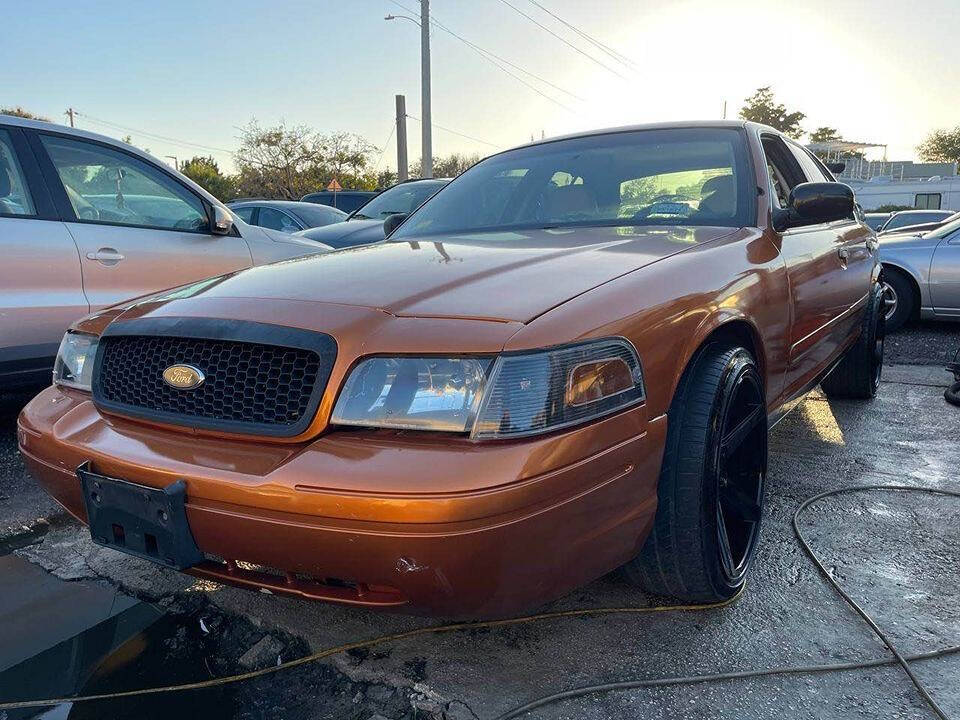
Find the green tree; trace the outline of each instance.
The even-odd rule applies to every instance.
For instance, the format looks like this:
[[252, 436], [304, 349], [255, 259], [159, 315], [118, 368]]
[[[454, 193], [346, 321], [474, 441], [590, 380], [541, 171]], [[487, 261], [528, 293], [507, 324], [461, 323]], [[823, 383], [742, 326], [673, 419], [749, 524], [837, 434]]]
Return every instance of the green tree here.
[[[452, 153], [447, 156], [434, 158], [433, 165], [433, 177], [454, 178], [476, 163], [481, 159], [480, 155], [475, 153], [469, 155], [457, 153]], [[420, 160], [413, 162], [410, 168], [410, 177], [420, 177], [422, 165]]]
[[283, 123], [269, 128], [263, 128], [253, 119], [241, 132], [241, 148], [234, 154], [238, 169], [237, 190], [240, 195], [288, 199], [298, 199], [307, 193], [326, 187], [335, 178], [344, 189], [376, 189], [378, 177], [371, 166], [371, 157], [378, 149], [358, 135], [349, 133], [321, 134], [304, 125], [289, 127]]
[[838, 131], [834, 128], [827, 126], [821, 126], [813, 131], [810, 135], [810, 142], [831, 142], [840, 140], [841, 138]]
[[185, 175], [223, 202], [226, 202], [237, 197], [237, 185], [234, 177], [221, 173], [218, 165], [212, 157], [195, 156], [181, 164], [180, 171]]
[[931, 132], [927, 138], [916, 148], [922, 160], [929, 162], [960, 162], [960, 125], [952, 129], [942, 129]]
[[772, 90], [769, 86], [758, 88], [753, 95], [745, 99], [744, 105], [739, 112], [739, 117], [744, 120], [756, 122], [770, 126], [795, 139], [800, 137], [803, 133], [801, 123], [806, 115], [800, 111], [788, 112], [784, 105], [776, 102]]
[[38, 115], [26, 110], [22, 106], [16, 105], [18, 106], [0, 107], [0, 114], [8, 115], [47, 122], [51, 122], [50, 118]]
[[398, 178], [397, 173], [389, 169], [378, 172], [376, 179], [377, 181], [376, 189], [385, 189], [395, 184]]

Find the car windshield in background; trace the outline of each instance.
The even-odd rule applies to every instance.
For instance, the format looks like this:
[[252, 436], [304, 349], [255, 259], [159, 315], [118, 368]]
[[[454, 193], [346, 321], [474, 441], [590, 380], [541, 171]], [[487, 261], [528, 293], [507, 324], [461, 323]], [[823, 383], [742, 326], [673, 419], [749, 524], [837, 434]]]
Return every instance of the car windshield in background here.
[[960, 230], [960, 218], [951, 222], [949, 222], [936, 229], [931, 231], [924, 236], [928, 238], [944, 238]]
[[352, 215], [350, 219], [373, 219], [384, 220], [391, 215], [395, 214], [410, 213], [442, 187], [447, 181], [439, 180], [435, 181], [418, 181], [396, 185], [377, 196], [361, 207]]
[[293, 212], [309, 227], [319, 227], [339, 222], [347, 218], [347, 214], [341, 210], [334, 208], [317, 204], [312, 207], [306, 203], [300, 203]]
[[883, 227], [884, 230], [891, 230], [918, 224], [933, 222], [937, 222], [949, 217], [949, 213], [945, 212], [919, 212], [907, 211], [893, 216]]
[[418, 210], [393, 234], [392, 239], [431, 234], [498, 230], [587, 226], [680, 225], [744, 226], [752, 223], [755, 193], [746, 158], [743, 135], [736, 129], [684, 129], [624, 131], [537, 144], [492, 156], [465, 172], [440, 194]]

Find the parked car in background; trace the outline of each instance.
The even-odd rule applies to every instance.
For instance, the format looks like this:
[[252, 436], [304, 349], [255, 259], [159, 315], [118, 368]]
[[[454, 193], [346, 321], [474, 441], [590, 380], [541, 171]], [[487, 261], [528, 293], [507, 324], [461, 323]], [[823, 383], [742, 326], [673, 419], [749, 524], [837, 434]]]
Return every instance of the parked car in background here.
[[245, 201], [233, 201], [226, 204], [232, 211], [248, 224], [267, 228], [287, 233], [295, 233], [309, 228], [320, 227], [344, 221], [349, 216], [346, 212], [329, 206], [306, 202], [274, 200], [249, 200]]
[[345, 223], [307, 230], [299, 233], [299, 236], [320, 242], [337, 249], [380, 241], [385, 237], [384, 226], [385, 220], [392, 215], [406, 215], [414, 210], [451, 180], [434, 177], [433, 179], [413, 179], [397, 184], [379, 194], [350, 215]]
[[944, 220], [954, 214], [954, 211], [948, 210], [904, 210], [892, 213], [888, 220], [880, 227], [879, 232], [888, 232], [898, 230], [907, 226], [926, 223], [937, 222]]
[[366, 191], [346, 190], [334, 192], [325, 190], [307, 194], [301, 198], [301, 202], [306, 202], [325, 205], [337, 208], [347, 213], [351, 213], [377, 195], [378, 191]]
[[899, 233], [913, 233], [917, 234], [937, 229], [960, 218], [960, 211], [938, 220], [914, 225], [909, 225], [898, 228], [895, 230], [889, 230], [883, 231], [886, 233], [894, 232]]
[[[767, 478], [768, 430], [819, 383], [828, 397], [871, 399], [878, 388], [883, 358], [883, 318], [875, 235], [857, 219], [852, 189], [835, 181], [807, 151], [771, 127], [719, 121], [630, 127], [555, 138], [494, 155], [473, 166], [407, 217], [385, 242], [240, 272], [185, 294], [112, 310], [75, 323], [66, 336], [54, 384], [29, 403], [18, 419], [20, 451], [32, 476], [76, 517], [87, 520], [96, 543], [219, 582], [348, 605], [459, 617], [508, 615], [550, 601], [623, 565], [627, 577], [653, 593], [691, 604], [728, 600], [741, 592], [756, 554]], [[683, 188], [684, 202], [656, 201]]]
[[265, 263], [329, 249], [302, 238], [250, 226], [234, 218], [224, 205], [183, 175], [125, 142], [53, 124], [0, 115], [0, 388], [48, 379], [64, 329], [78, 317], [136, 296]]
[[867, 212], [864, 216], [864, 222], [874, 231], [878, 232], [882, 226], [890, 217], [892, 213], [885, 213]]
[[913, 319], [960, 320], [960, 217], [934, 230], [920, 233], [913, 232], [885, 233], [879, 237], [883, 272], [884, 294], [888, 329], [895, 329]]

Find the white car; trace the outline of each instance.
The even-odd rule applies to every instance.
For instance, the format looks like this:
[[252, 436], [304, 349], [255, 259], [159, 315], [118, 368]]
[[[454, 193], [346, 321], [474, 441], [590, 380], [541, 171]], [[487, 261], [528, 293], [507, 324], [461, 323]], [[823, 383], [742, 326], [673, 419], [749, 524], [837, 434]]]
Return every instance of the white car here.
[[246, 224], [197, 184], [131, 145], [110, 138], [53, 124], [0, 114], [0, 388], [48, 379], [65, 328], [81, 316], [129, 298], [278, 260], [325, 251], [330, 249], [319, 242]]

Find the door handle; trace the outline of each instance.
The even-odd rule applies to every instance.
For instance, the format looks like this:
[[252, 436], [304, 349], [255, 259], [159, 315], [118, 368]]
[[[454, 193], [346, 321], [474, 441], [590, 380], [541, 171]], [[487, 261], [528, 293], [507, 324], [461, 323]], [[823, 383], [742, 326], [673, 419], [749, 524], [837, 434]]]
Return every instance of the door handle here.
[[112, 266], [117, 264], [124, 259], [125, 256], [115, 249], [108, 247], [103, 247], [94, 252], [90, 252], [86, 254], [87, 259], [96, 261], [105, 266]]

